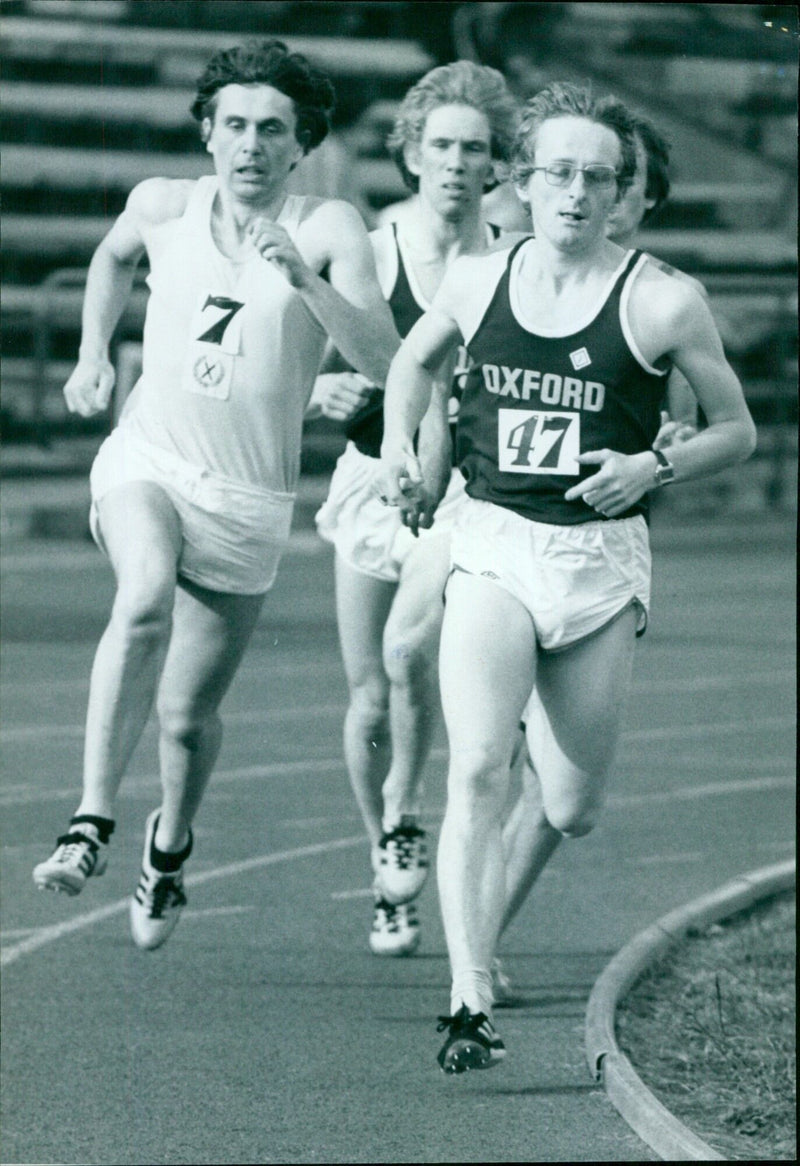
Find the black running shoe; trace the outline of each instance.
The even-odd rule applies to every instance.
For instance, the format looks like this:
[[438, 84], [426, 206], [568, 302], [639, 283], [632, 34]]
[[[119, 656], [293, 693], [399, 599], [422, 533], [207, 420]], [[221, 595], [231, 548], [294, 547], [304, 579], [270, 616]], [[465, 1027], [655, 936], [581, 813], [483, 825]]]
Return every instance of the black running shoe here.
[[505, 1046], [485, 1013], [470, 1013], [465, 1004], [454, 1016], [440, 1016], [437, 1031], [441, 1032], [449, 1028], [449, 1034], [437, 1057], [440, 1066], [445, 1073], [457, 1074], [472, 1069], [483, 1069], [493, 1067], [502, 1061], [506, 1053]]

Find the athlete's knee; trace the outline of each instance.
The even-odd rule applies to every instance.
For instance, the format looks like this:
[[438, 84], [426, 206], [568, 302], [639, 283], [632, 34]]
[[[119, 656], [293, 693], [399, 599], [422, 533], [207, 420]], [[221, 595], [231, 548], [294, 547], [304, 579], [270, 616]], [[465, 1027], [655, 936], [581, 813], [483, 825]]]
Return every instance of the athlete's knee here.
[[125, 580], [120, 583], [115, 598], [111, 618], [127, 637], [134, 639], [160, 639], [168, 634], [171, 627], [174, 599], [174, 580], [143, 574], [143, 578], [135, 580]]
[[420, 643], [416, 636], [394, 636], [386, 639], [384, 646], [384, 668], [392, 686], [403, 687], [418, 692], [421, 698], [426, 695], [433, 676], [433, 665], [431, 654], [425, 650], [425, 645]]
[[157, 713], [160, 731], [171, 742], [191, 752], [197, 751], [211, 739], [221, 736], [222, 724], [217, 710], [175, 697], [168, 693], [160, 693], [157, 702]]
[[509, 777], [509, 751], [490, 745], [465, 750], [451, 751], [450, 768], [448, 779], [448, 796], [464, 804], [481, 805], [492, 805], [505, 798]]
[[382, 674], [372, 676], [359, 683], [351, 685], [348, 716], [351, 721], [355, 721], [366, 735], [376, 737], [387, 730], [389, 710], [389, 678]]
[[546, 812], [547, 819], [552, 827], [557, 830], [566, 838], [578, 838], [589, 834], [597, 824], [602, 810], [602, 801], [598, 799], [589, 799], [583, 798], [571, 799], [567, 797], [552, 801], [547, 805]]

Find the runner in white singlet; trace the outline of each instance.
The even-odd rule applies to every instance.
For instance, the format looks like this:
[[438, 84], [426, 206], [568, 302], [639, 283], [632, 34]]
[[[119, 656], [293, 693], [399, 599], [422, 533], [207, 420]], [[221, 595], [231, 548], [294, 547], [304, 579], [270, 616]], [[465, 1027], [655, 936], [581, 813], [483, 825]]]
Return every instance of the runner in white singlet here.
[[37, 887], [77, 894], [88, 877], [104, 871], [118, 787], [155, 699], [159, 720], [162, 803], [147, 819], [142, 875], [129, 909], [136, 945], [150, 950], [167, 941], [185, 903], [181, 871], [192, 845], [191, 826], [220, 747], [222, 728], [217, 709], [238, 667], [287, 541], [298, 475], [303, 417], [328, 337], [362, 374], [381, 384], [399, 338], [379, 287], [364, 222], [348, 203], [286, 194], [289, 172], [327, 133], [334, 96], [329, 80], [279, 41], [254, 42], [215, 53], [200, 78], [193, 109], [216, 173], [196, 182], [149, 178], [131, 192], [125, 209], [95, 253], [87, 277], [79, 361], [64, 390], [69, 409], [87, 417], [106, 407], [114, 380], [107, 347], [130, 292], [136, 263], [146, 254], [150, 265], [142, 376], [127, 401], [119, 424], [101, 448], [92, 468], [92, 530], [114, 567], [117, 589], [111, 618], [97, 650], [90, 684], [81, 803], [51, 857], [33, 870]]
[[[439, 1022], [448, 1033], [438, 1059], [445, 1073], [491, 1067], [504, 1059], [505, 1047], [493, 1027], [491, 973], [506, 897], [502, 830], [512, 748], [521, 715], [535, 685], [545, 716], [529, 727], [528, 742], [549, 826], [573, 838], [591, 831], [601, 809], [629, 684], [636, 632], [642, 630], [648, 583], [647, 493], [667, 481], [697, 479], [747, 458], [755, 446], [755, 429], [738, 380], [727, 362], [709, 308], [697, 291], [635, 252], [627, 254], [607, 239], [608, 216], [635, 173], [635, 121], [620, 102], [559, 82], [538, 93], [525, 107], [511, 160], [519, 195], [531, 205], [535, 236], [501, 255], [459, 258], [447, 272], [431, 310], [410, 330], [391, 366], [386, 388], [383, 489], [390, 502], [409, 507], [416, 485], [424, 506], [424, 474], [413, 448], [414, 431], [434, 399], [446, 409], [431, 374], [458, 343], [467, 343], [474, 363], [462, 399], [456, 446], [469, 497], [455, 526], [440, 650], [440, 682], [450, 755], [447, 804], [437, 858], [439, 892], [452, 975], [450, 1014]], [[687, 377], [709, 424], [661, 456], [653, 452], [666, 373], [674, 365]]]

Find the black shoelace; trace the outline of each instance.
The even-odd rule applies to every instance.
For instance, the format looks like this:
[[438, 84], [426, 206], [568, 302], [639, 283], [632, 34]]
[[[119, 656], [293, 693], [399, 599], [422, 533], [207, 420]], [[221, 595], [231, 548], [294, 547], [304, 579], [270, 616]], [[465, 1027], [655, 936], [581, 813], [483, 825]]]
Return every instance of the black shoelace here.
[[152, 902], [151, 917], [161, 917], [165, 908], [169, 906], [182, 906], [186, 904], [186, 897], [181, 887], [170, 877], [163, 877], [158, 879], [152, 894]]
[[398, 865], [402, 870], [411, 865], [415, 840], [424, 835], [424, 831], [415, 827], [408, 827], [401, 830], [397, 829], [387, 836], [387, 842], [394, 842], [398, 852]]

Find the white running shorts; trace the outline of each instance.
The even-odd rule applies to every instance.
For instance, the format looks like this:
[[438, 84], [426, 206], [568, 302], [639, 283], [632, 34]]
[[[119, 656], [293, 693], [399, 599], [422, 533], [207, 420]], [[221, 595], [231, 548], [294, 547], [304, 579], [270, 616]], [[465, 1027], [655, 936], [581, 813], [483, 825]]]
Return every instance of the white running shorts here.
[[[317, 530], [322, 538], [333, 544], [340, 557], [358, 572], [389, 582], [398, 582], [403, 561], [417, 539], [401, 522], [399, 510], [380, 502], [376, 485], [380, 470], [380, 460], [361, 453], [350, 441], [337, 462], [330, 484], [327, 498], [316, 515]], [[458, 470], [453, 470], [446, 494], [435, 513], [433, 525], [429, 530], [420, 530], [419, 539], [449, 532], [459, 507], [466, 497], [463, 477]]]
[[465, 488], [466, 482], [460, 470], [453, 467], [446, 492], [435, 512], [432, 527], [420, 530], [417, 538], [408, 527], [401, 525], [395, 537], [392, 547], [393, 560], [401, 567], [410, 552], [418, 542], [428, 537], [451, 534], [460, 508], [468, 498]]
[[179, 575], [209, 590], [242, 594], [262, 594], [272, 586], [283, 551], [288, 543], [295, 495], [256, 489], [191, 464], [171, 452], [151, 444], [117, 426], [101, 446], [92, 467], [90, 477], [91, 494], [90, 525], [95, 542], [105, 551], [97, 504], [112, 488], [138, 481], [152, 481], [168, 494], [179, 516], [184, 538], [178, 565]]
[[650, 601], [651, 559], [647, 526], [642, 516], [569, 525], [538, 523], [489, 502], [468, 498], [458, 512], [451, 543], [451, 571], [460, 570], [490, 579], [516, 597], [531, 614], [539, 645], [546, 650], [561, 650], [601, 630], [630, 605], [639, 609], [637, 636], [645, 632]]

